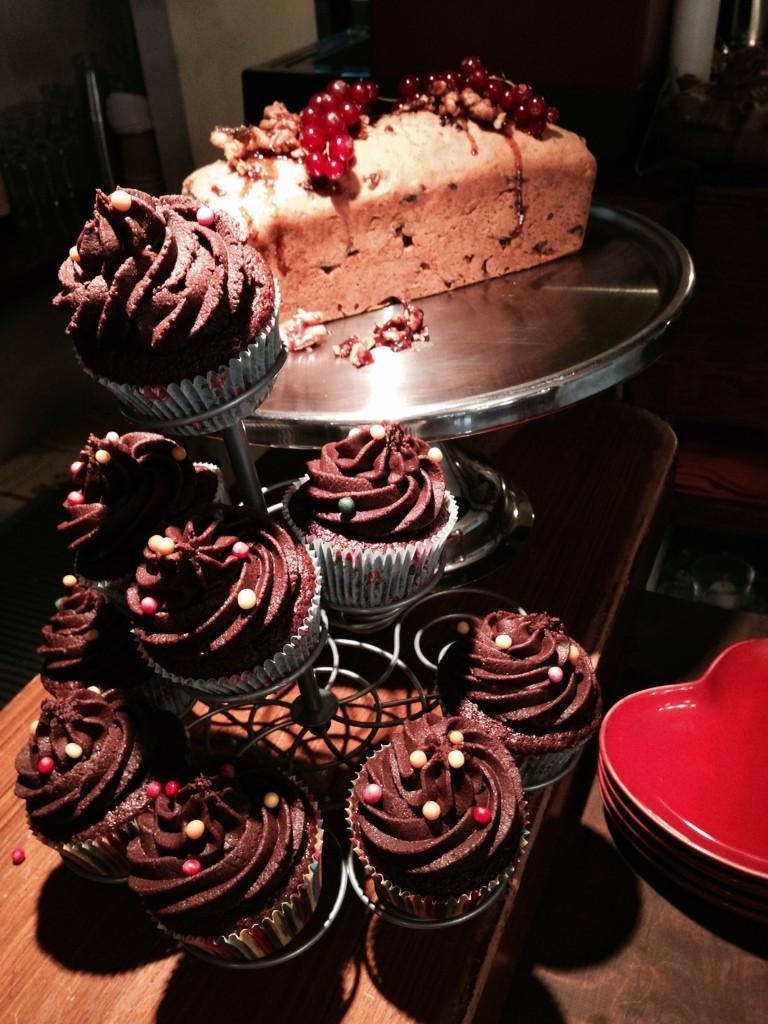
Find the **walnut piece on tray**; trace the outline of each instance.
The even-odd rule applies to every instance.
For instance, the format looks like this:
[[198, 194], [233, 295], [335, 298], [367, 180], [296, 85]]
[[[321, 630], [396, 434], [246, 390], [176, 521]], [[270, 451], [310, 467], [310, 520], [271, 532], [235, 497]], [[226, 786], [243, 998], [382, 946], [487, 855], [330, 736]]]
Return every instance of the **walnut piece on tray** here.
[[353, 366], [359, 368], [374, 362], [372, 350], [377, 347], [386, 347], [396, 352], [412, 348], [414, 344], [429, 342], [429, 329], [424, 323], [424, 311], [405, 300], [399, 300], [403, 311], [374, 326], [373, 336], [366, 337], [352, 336], [333, 346], [334, 355], [338, 358], [349, 359]]

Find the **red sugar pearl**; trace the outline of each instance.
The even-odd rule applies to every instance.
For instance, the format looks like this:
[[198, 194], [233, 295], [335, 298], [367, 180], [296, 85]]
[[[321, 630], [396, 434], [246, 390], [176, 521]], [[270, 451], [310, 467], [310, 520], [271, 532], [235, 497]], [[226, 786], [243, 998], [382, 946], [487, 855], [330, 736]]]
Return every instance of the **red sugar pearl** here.
[[175, 797], [178, 793], [181, 787], [179, 783], [174, 780], [170, 780], [165, 784], [164, 789], [165, 794], [170, 797]]
[[38, 761], [37, 765], [38, 771], [42, 774], [51, 774], [55, 767], [53, 758], [49, 756], [43, 756]]
[[239, 559], [244, 560], [248, 558], [249, 554], [249, 547], [245, 542], [237, 541], [233, 545], [232, 550], [232, 554]]
[[490, 823], [492, 816], [490, 809], [488, 807], [480, 806], [473, 807], [473, 818], [476, 824], [483, 826], [487, 825]]
[[224, 763], [219, 766], [219, 773], [222, 777], [227, 778], [234, 778], [236, 774], [236, 770], [234, 765], [230, 763]]
[[19, 865], [23, 863], [26, 858], [26, 854], [23, 848], [17, 847], [12, 850], [11, 857], [12, 863], [15, 865]]
[[362, 796], [365, 803], [370, 804], [376, 804], [382, 799], [383, 793], [382, 789], [378, 784], [370, 783], [364, 787]]
[[82, 491], [74, 490], [69, 492], [66, 499], [67, 504], [71, 506], [78, 506], [84, 504], [85, 499]]
[[191, 858], [184, 861], [182, 865], [182, 872], [187, 876], [193, 876], [197, 874], [201, 871], [201, 864], [198, 860]]
[[158, 609], [158, 602], [154, 597], [146, 596], [140, 600], [140, 607], [143, 614], [152, 615], [156, 613]]
[[146, 793], [149, 798], [153, 800], [157, 798], [161, 793], [163, 788], [160, 782], [156, 781], [150, 781], [146, 787]]

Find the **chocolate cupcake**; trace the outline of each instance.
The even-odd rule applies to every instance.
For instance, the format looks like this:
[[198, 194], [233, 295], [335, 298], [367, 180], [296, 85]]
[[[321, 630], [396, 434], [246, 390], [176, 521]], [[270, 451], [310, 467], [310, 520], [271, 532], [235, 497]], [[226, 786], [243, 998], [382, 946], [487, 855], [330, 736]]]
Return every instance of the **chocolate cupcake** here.
[[122, 878], [127, 876], [126, 843], [136, 832], [136, 817], [152, 800], [147, 784], [185, 773], [186, 742], [179, 723], [172, 717], [128, 698], [123, 691], [111, 690], [102, 694], [81, 689], [61, 698], [43, 700], [38, 720], [31, 727], [29, 739], [16, 757], [16, 796], [26, 801], [30, 828], [41, 841], [57, 850], [65, 862], [79, 872], [100, 878]]
[[217, 517], [194, 517], [182, 527], [168, 527], [164, 533], [165, 546], [148, 547], [126, 596], [142, 654], [161, 675], [207, 694], [228, 695], [264, 689], [301, 666], [316, 645], [320, 635], [320, 574], [312, 554], [275, 521], [259, 519], [251, 509], [222, 509]]
[[160, 795], [151, 807], [138, 817], [138, 835], [129, 843], [130, 885], [155, 921], [182, 942], [226, 961], [240, 962], [260, 959], [280, 949], [298, 934], [316, 906], [321, 884], [322, 825], [312, 804], [298, 786], [278, 775], [247, 776], [244, 781], [201, 773], [174, 796]]
[[102, 690], [115, 688], [130, 689], [141, 687], [154, 675], [138, 653], [126, 619], [111, 607], [104, 593], [91, 587], [74, 585], [57, 602], [57, 609], [42, 629], [43, 643], [37, 650], [43, 658], [40, 674], [44, 688], [55, 697], [95, 686]]
[[547, 613], [517, 614], [497, 610], [472, 624], [468, 633], [450, 647], [438, 665], [438, 687], [446, 709], [482, 723], [489, 720], [501, 728], [505, 742], [520, 763], [526, 788], [548, 784], [574, 764], [581, 747], [599, 726], [602, 707], [601, 697], [589, 656], [567, 633], [561, 621]]
[[135, 571], [149, 536], [158, 533], [167, 523], [185, 519], [195, 511], [210, 504], [217, 495], [219, 477], [215, 467], [194, 464], [183, 447], [159, 434], [133, 432], [120, 436], [112, 431], [102, 438], [91, 435], [71, 468], [75, 488], [63, 503], [68, 518], [59, 525], [75, 555], [77, 572], [91, 581], [119, 581]]
[[180, 418], [215, 409], [233, 399], [267, 376], [282, 349], [277, 326], [278, 297], [273, 277], [261, 254], [240, 240], [236, 225], [225, 215], [211, 212], [189, 197], [167, 196], [156, 198], [135, 189], [120, 189], [109, 195], [97, 189], [93, 214], [58, 274], [62, 290], [53, 302], [72, 314], [67, 329], [83, 367], [133, 409], [151, 418]]
[[434, 579], [445, 543], [457, 520], [456, 502], [446, 489], [441, 465], [443, 452], [408, 434], [398, 423], [355, 428], [345, 440], [324, 445], [318, 458], [307, 463], [307, 477], [293, 485], [284, 498], [285, 513], [290, 525], [316, 552], [323, 571], [325, 595], [331, 605], [346, 609], [369, 609], [394, 604], [417, 593]]
[[475, 722], [456, 716], [447, 718], [431, 713], [419, 719], [406, 722], [395, 738], [366, 761], [355, 781], [347, 809], [353, 848], [367, 875], [373, 879], [378, 899], [411, 916], [440, 919], [463, 915], [510, 877], [525, 842], [527, 823], [520, 776], [512, 756], [501, 741]]

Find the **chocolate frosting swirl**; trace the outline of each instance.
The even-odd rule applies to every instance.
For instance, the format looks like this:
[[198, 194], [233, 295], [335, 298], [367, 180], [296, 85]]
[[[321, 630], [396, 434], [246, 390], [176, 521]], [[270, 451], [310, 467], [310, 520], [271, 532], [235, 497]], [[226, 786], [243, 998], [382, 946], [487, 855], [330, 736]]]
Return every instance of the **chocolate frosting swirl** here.
[[[314, 846], [317, 830], [311, 810], [297, 789], [286, 781], [267, 778], [246, 788], [228, 779], [201, 774], [172, 797], [161, 794], [150, 809], [138, 818], [139, 835], [129, 843], [127, 854], [131, 867], [129, 885], [141, 898], [149, 912], [172, 931], [182, 934], [213, 936], [246, 927], [297, 888], [314, 855]], [[201, 838], [189, 839], [184, 828], [193, 820], [202, 821], [205, 827]], [[280, 801], [273, 810], [264, 806], [263, 795], [269, 790], [279, 793]], [[183, 865], [189, 858], [198, 861], [201, 870], [195, 875], [184, 874]]]
[[[476, 622], [466, 639], [452, 645], [439, 665], [439, 689], [449, 708], [458, 708], [462, 714], [471, 714], [473, 707], [506, 727], [508, 743], [513, 752], [520, 753], [565, 749], [586, 740], [597, 728], [601, 713], [601, 698], [589, 656], [568, 635], [561, 621], [547, 613], [519, 614], [497, 611]], [[495, 637], [505, 633], [512, 641], [506, 650], [497, 646]]]
[[77, 242], [78, 260], [68, 259], [60, 267], [59, 278], [62, 290], [53, 302], [72, 313], [67, 329], [85, 365], [93, 372], [123, 383], [161, 385], [217, 369], [254, 340], [273, 314], [275, 298], [274, 280], [261, 255], [240, 240], [235, 224], [225, 214], [215, 214], [213, 226], [203, 226], [195, 219], [200, 204], [189, 197], [167, 196], [156, 198], [135, 189], [125, 189], [132, 202], [126, 213], [114, 208], [107, 194], [97, 189], [93, 217], [84, 225]]
[[69, 549], [77, 553], [77, 570], [87, 577], [96, 580], [112, 580], [134, 572], [149, 537], [158, 532], [169, 522], [182, 521], [195, 511], [213, 502], [218, 485], [217, 475], [212, 469], [195, 465], [180, 445], [162, 435], [142, 432], [133, 432], [117, 437], [113, 434], [101, 438], [91, 435], [74, 464], [73, 483], [85, 499], [82, 504], [73, 504], [67, 499], [63, 505], [68, 518], [58, 526], [69, 540]]
[[[15, 789], [16, 796], [26, 801], [31, 827], [52, 842], [83, 841], [95, 833], [106, 832], [130, 821], [147, 802], [143, 784], [147, 774], [153, 735], [149, 717], [130, 705], [125, 695], [116, 689], [100, 695], [83, 689], [60, 699], [43, 701], [36, 731], [16, 757], [17, 782]], [[37, 766], [41, 757], [52, 757], [55, 766], [50, 774], [43, 774]], [[82, 756], [73, 759], [65, 752], [68, 743], [77, 743], [82, 749]]]
[[[446, 519], [444, 475], [439, 463], [428, 457], [429, 445], [422, 440], [411, 436], [397, 422], [386, 426], [385, 436], [380, 439], [371, 438], [369, 427], [362, 427], [344, 440], [323, 445], [319, 458], [307, 463], [309, 480], [296, 497], [297, 522], [315, 524], [353, 539], [368, 541], [404, 541], [425, 536]], [[338, 503], [341, 498], [352, 498], [356, 507], [352, 514], [341, 513]]]
[[41, 669], [41, 678], [45, 689], [56, 697], [95, 685], [103, 689], [134, 687], [146, 682], [152, 674], [145, 662], [139, 656], [124, 617], [114, 610], [103, 593], [93, 588], [77, 586], [66, 593], [59, 601], [57, 610], [42, 629], [43, 643], [37, 650], [44, 660]]
[[[150, 657], [169, 672], [185, 678], [217, 678], [247, 671], [275, 654], [296, 634], [309, 610], [315, 586], [315, 569], [307, 550], [275, 521], [260, 521], [250, 509], [222, 510], [219, 518], [194, 517], [182, 528], [168, 526], [164, 535], [174, 541], [174, 551], [164, 556], [147, 549], [127, 594], [128, 606], [135, 619], [135, 632]], [[157, 600], [157, 613], [149, 615], [142, 612], [141, 599], [149, 596]], [[241, 607], [237, 599], [242, 590], [253, 591], [254, 602], [251, 608]], [[239, 557], [232, 548], [239, 541], [248, 549]]]
[[[351, 813], [353, 836], [374, 869], [406, 891], [444, 897], [469, 892], [491, 880], [513, 861], [520, 845], [525, 819], [521, 780], [513, 758], [502, 742], [474, 723], [459, 717], [442, 718], [435, 713], [406, 723], [391, 743], [365, 762], [352, 794]], [[366, 803], [362, 794], [369, 783], [380, 785], [383, 795], [378, 803]], [[440, 817], [434, 821], [427, 820], [421, 810], [428, 800], [440, 805]], [[491, 820], [480, 826], [472, 815], [475, 807], [489, 808]], [[409, 757], [417, 749], [428, 757], [423, 768], [412, 767]], [[450, 767], [448, 754], [459, 749], [465, 757], [461, 768]], [[458, 730], [464, 739], [458, 744], [452, 743], [448, 734]]]

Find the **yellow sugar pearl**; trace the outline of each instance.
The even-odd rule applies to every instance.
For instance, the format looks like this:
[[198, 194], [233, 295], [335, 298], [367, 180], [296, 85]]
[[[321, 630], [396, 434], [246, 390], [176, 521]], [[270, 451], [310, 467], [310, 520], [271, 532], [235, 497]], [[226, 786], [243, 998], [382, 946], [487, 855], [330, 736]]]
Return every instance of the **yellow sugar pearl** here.
[[435, 801], [429, 801], [425, 802], [422, 808], [422, 813], [425, 818], [430, 821], [435, 821], [439, 819], [441, 815], [440, 805]]
[[280, 797], [275, 791], [269, 791], [264, 794], [263, 801], [264, 806], [270, 809], [274, 809], [280, 804]]
[[101, 465], [107, 465], [111, 460], [111, 454], [107, 451], [103, 449], [99, 449], [95, 454], [95, 461]]
[[159, 554], [159, 549], [158, 545], [162, 544], [163, 540], [164, 539], [162, 535], [155, 534], [150, 537], [147, 543], [147, 547], [152, 551]]
[[132, 197], [123, 190], [119, 189], [112, 192], [109, 198], [111, 207], [119, 212], [127, 213], [131, 209], [132, 201]]
[[431, 447], [427, 453], [427, 457], [434, 462], [439, 463], [443, 461], [443, 453], [441, 449], [437, 447]]
[[428, 758], [426, 753], [422, 750], [413, 750], [409, 756], [409, 760], [412, 767], [416, 769], [421, 769], [427, 764]]
[[572, 663], [576, 663], [580, 657], [580, 651], [577, 645], [571, 643], [569, 650], [568, 658]]
[[77, 586], [77, 577], [72, 574], [66, 574], [62, 579], [62, 583], [65, 587], [70, 588]]
[[175, 446], [171, 451], [171, 456], [175, 461], [179, 462], [184, 461], [187, 457], [187, 451], [181, 446]]
[[463, 754], [460, 750], [456, 749], [450, 751], [447, 758], [450, 766], [455, 769], [459, 769], [463, 767], [465, 763], [465, 758]]
[[35, 719], [30, 723], [29, 732], [32, 737], [36, 736], [37, 729], [39, 724], [39, 720]]
[[353, 438], [361, 433], [361, 428], [357, 427], [354, 427], [349, 430], [348, 434], [348, 438]]
[[80, 255], [76, 246], [72, 246], [69, 250], [69, 258], [74, 262], [80, 262]]
[[461, 635], [468, 635], [470, 631], [470, 624], [463, 620], [457, 623], [456, 628], [457, 633]]
[[117, 443], [119, 440], [119, 434], [115, 431], [109, 431], [105, 436], [105, 440], [112, 443]]
[[464, 742], [464, 738], [463, 733], [457, 730], [453, 730], [448, 733], [448, 739], [450, 743], [454, 745], [458, 745]]
[[87, 631], [84, 635], [84, 639], [87, 641], [94, 641], [99, 638], [99, 630], [94, 628]]
[[245, 611], [250, 610], [255, 607], [257, 600], [255, 592], [249, 588], [245, 588], [237, 594], [237, 601], [240, 608]]
[[87, 686], [88, 692], [89, 691], [96, 694], [101, 694], [101, 688], [97, 686], [93, 685], [88, 687]]
[[175, 543], [173, 539], [168, 537], [161, 537], [157, 543], [155, 549], [158, 554], [163, 555], [171, 555], [175, 550]]
[[192, 819], [185, 826], [185, 833], [187, 837], [192, 840], [196, 840], [202, 837], [205, 831], [205, 826], [203, 821], [199, 819]]
[[79, 759], [83, 753], [83, 748], [77, 742], [71, 742], [66, 744], [65, 749], [65, 753], [67, 757], [73, 760]]
[[494, 641], [497, 648], [501, 650], [508, 650], [512, 645], [512, 638], [507, 634], [497, 634]]
[[375, 440], [379, 440], [383, 439], [386, 435], [386, 430], [384, 426], [380, 424], [374, 424], [369, 428], [370, 436]]

